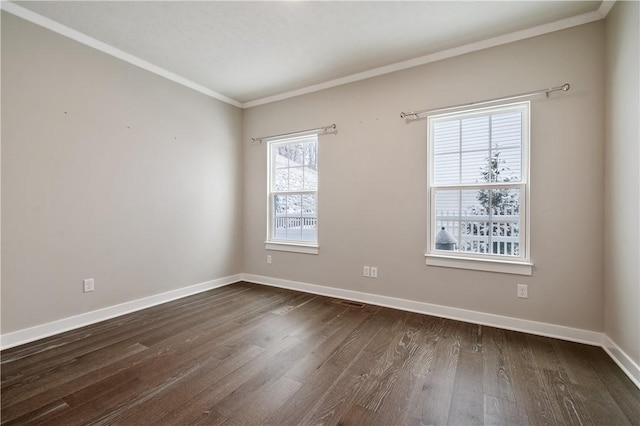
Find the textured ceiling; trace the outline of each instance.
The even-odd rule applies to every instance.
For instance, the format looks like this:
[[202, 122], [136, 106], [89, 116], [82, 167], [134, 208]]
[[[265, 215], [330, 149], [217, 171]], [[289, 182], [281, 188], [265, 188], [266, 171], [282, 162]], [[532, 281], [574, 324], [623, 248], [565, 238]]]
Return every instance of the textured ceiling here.
[[599, 1], [484, 1], [471, 2], [439, 1], [417, 2], [392, 1], [386, 2], [259, 2], [231, 1], [224, 2], [96, 1], [85, 2], [48, 1], [14, 3], [219, 93], [244, 103], [298, 89], [478, 41], [596, 10], [601, 5]]

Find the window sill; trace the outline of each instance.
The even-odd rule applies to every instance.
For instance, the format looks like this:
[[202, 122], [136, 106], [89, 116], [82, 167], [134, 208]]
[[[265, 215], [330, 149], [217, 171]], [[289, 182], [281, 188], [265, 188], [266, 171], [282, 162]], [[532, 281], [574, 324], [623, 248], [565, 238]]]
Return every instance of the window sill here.
[[293, 252], [307, 254], [319, 254], [319, 249], [318, 245], [314, 244], [309, 244], [285, 242], [281, 242], [265, 241], [265, 249], [269, 250], [282, 251]]
[[433, 266], [485, 271], [510, 274], [525, 275], [532, 276], [533, 263], [524, 261], [512, 261], [487, 259], [451, 256], [435, 254], [425, 254], [426, 265]]

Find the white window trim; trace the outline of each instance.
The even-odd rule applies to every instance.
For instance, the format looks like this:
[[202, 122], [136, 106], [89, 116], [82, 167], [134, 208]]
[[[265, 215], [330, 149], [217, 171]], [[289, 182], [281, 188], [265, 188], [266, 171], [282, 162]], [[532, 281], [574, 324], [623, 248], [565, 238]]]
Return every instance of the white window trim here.
[[520, 262], [498, 259], [476, 258], [458, 256], [427, 253], [425, 255], [426, 265], [431, 266], [444, 267], [493, 272], [531, 276], [533, 269], [533, 263], [529, 262]]
[[[428, 133], [427, 142], [428, 162], [427, 185], [427, 212], [428, 216], [427, 237], [427, 249], [425, 253], [425, 261], [428, 266], [444, 267], [522, 275], [532, 275], [534, 265], [530, 258], [530, 242], [531, 238], [530, 227], [530, 131], [531, 106], [529, 101], [523, 102], [512, 102], [493, 105], [489, 107], [470, 109], [459, 109], [455, 111], [441, 114], [434, 114], [427, 117], [427, 129]], [[524, 197], [521, 196], [521, 228], [525, 230], [524, 240], [521, 245], [524, 252], [523, 256], [517, 258], [492, 255], [452, 252], [435, 249], [435, 241], [433, 237], [436, 225], [432, 207], [434, 203], [435, 190], [431, 187], [434, 179], [433, 162], [433, 151], [431, 119], [466, 113], [474, 113], [511, 107], [517, 105], [526, 105], [527, 116], [524, 124], [523, 135], [522, 166], [525, 171], [522, 182], [514, 183], [501, 183], [501, 182], [482, 184], [481, 187], [494, 186], [500, 187], [509, 186], [524, 188]], [[471, 184], [469, 185], [451, 185], [452, 188], [471, 187], [479, 185]], [[448, 185], [437, 185], [441, 188]]]
[[316, 244], [299, 244], [286, 241], [277, 241], [265, 241], [265, 249], [270, 250], [292, 252], [307, 254], [319, 254], [319, 246]]
[[[319, 236], [319, 216], [318, 212], [319, 198], [319, 185], [315, 190], [304, 190], [288, 192], [276, 191], [271, 191], [271, 185], [273, 177], [273, 169], [272, 146], [275, 144], [281, 144], [292, 143], [298, 140], [305, 140], [312, 136], [316, 136], [316, 145], [319, 141], [317, 132], [286, 138], [270, 140], [267, 144], [268, 168], [267, 191], [267, 233], [265, 243], [265, 249], [269, 250], [290, 252], [306, 254], [319, 254], [319, 248], [318, 240]], [[317, 228], [316, 241], [312, 242], [289, 240], [272, 239], [273, 213], [274, 215], [273, 194], [298, 194], [300, 193], [312, 193], [316, 195], [316, 214]]]

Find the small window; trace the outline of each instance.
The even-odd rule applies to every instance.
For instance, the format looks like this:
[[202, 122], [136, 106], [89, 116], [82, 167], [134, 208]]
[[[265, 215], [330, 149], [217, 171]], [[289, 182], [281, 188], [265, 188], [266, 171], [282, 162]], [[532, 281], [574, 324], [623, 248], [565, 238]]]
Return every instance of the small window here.
[[427, 256], [528, 263], [527, 207], [528, 191], [529, 102], [430, 116], [428, 120], [429, 171], [428, 175], [429, 207], [429, 240]]
[[318, 217], [317, 213], [318, 199], [318, 152], [317, 135], [312, 135], [296, 138], [270, 141], [268, 146], [269, 152], [269, 191], [268, 198], [269, 208], [267, 248], [276, 250], [297, 251], [308, 253], [317, 253], [318, 233]]

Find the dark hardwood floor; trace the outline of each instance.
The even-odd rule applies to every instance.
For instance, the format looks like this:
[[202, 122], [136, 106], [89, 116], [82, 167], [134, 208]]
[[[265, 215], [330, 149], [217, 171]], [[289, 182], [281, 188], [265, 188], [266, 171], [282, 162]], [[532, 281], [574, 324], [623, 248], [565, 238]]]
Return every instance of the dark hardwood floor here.
[[530, 425], [578, 424], [591, 425], [640, 425], [640, 392], [601, 348], [368, 305], [360, 308], [341, 305], [329, 298], [246, 283], [237, 283], [15, 348], [2, 352], [1, 424], [120, 425], [182, 425], [189, 424], [244, 425], [260, 424], [473, 425], [479, 424]]

